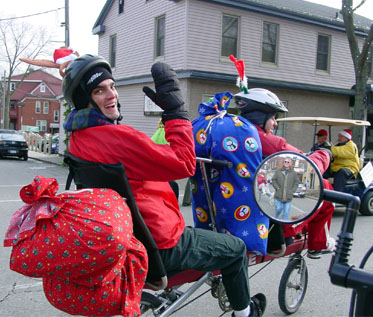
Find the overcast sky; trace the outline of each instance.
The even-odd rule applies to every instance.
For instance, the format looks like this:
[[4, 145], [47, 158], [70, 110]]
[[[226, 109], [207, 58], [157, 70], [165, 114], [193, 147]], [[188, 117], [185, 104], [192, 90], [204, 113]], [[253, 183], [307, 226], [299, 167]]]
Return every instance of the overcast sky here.
[[[54, 10], [51, 12], [31, 17], [21, 19], [33, 25], [46, 25], [53, 36], [53, 41], [62, 41], [55, 43], [56, 48], [63, 45], [65, 33], [64, 28], [60, 26], [65, 19], [65, 12], [64, 10], [65, 0], [2, 0], [0, 11], [0, 19], [15, 17], [19, 17]], [[98, 35], [92, 35], [92, 28], [104, 5], [107, 0], [69, 0], [70, 11], [70, 45], [81, 54], [90, 53], [97, 53], [98, 39]], [[363, 7], [357, 13], [373, 20], [373, 0], [367, 0]], [[337, 8], [341, 7], [341, 0], [308, 0], [308, 1], [322, 4]], [[354, 4], [361, 1], [354, 0]], [[280, 2], [285, 0], [276, 0]], [[167, 1], [165, 0], [156, 0], [159, 1]]]

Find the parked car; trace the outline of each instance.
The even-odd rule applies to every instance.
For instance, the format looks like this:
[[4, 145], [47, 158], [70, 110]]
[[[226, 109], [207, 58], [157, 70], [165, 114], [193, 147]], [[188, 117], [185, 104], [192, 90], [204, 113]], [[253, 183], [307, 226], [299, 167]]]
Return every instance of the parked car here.
[[4, 156], [16, 156], [22, 158], [26, 161], [28, 158], [28, 146], [26, 141], [23, 135], [19, 132], [15, 130], [0, 129], [0, 158]]
[[303, 198], [305, 197], [306, 189], [305, 185], [301, 184], [298, 184], [298, 186], [296, 190], [293, 194], [293, 197]]
[[[52, 136], [51, 154], [56, 154], [58, 153], [59, 145], [59, 134], [56, 134]], [[44, 151], [44, 138], [42, 141], [41, 147], [41, 151]], [[49, 139], [47, 139], [47, 146], [49, 143]], [[48, 149], [47, 150], [48, 152]]]

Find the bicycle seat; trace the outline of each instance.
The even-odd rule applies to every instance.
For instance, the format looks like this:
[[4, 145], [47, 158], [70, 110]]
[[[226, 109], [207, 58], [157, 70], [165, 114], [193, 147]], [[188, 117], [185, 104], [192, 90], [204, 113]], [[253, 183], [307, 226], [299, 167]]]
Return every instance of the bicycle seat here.
[[153, 288], [160, 289], [164, 289], [167, 285], [167, 275], [157, 246], [139, 210], [133, 195], [123, 164], [119, 163], [115, 164], [105, 164], [82, 160], [68, 153], [65, 154], [64, 163], [68, 165], [69, 169], [68, 177], [66, 183], [66, 190], [70, 189], [71, 182], [73, 179], [77, 189], [88, 188], [108, 188], [114, 190], [123, 197], [124, 197], [132, 215], [133, 227], [135, 237], [143, 243], [148, 253], [149, 267], [146, 282], [150, 284]]

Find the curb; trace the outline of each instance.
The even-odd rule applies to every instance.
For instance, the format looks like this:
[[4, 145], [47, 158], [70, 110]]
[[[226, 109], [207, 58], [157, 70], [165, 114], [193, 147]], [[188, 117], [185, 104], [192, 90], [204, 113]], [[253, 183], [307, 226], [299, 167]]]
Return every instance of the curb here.
[[56, 156], [52, 157], [44, 156], [46, 157], [39, 155], [35, 155], [31, 154], [30, 156], [30, 150], [29, 153], [29, 158], [32, 159], [43, 162], [59, 166], [62, 166], [63, 160], [63, 156]]

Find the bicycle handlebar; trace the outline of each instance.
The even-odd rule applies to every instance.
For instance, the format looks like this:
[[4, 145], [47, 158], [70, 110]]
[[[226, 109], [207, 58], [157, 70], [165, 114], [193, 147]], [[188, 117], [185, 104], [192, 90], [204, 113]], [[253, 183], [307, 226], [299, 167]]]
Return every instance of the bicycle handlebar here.
[[208, 164], [214, 165], [217, 166], [221, 166], [231, 168], [233, 165], [233, 163], [229, 161], [223, 160], [211, 159], [199, 157], [197, 157], [197, 162], [202, 162]]

